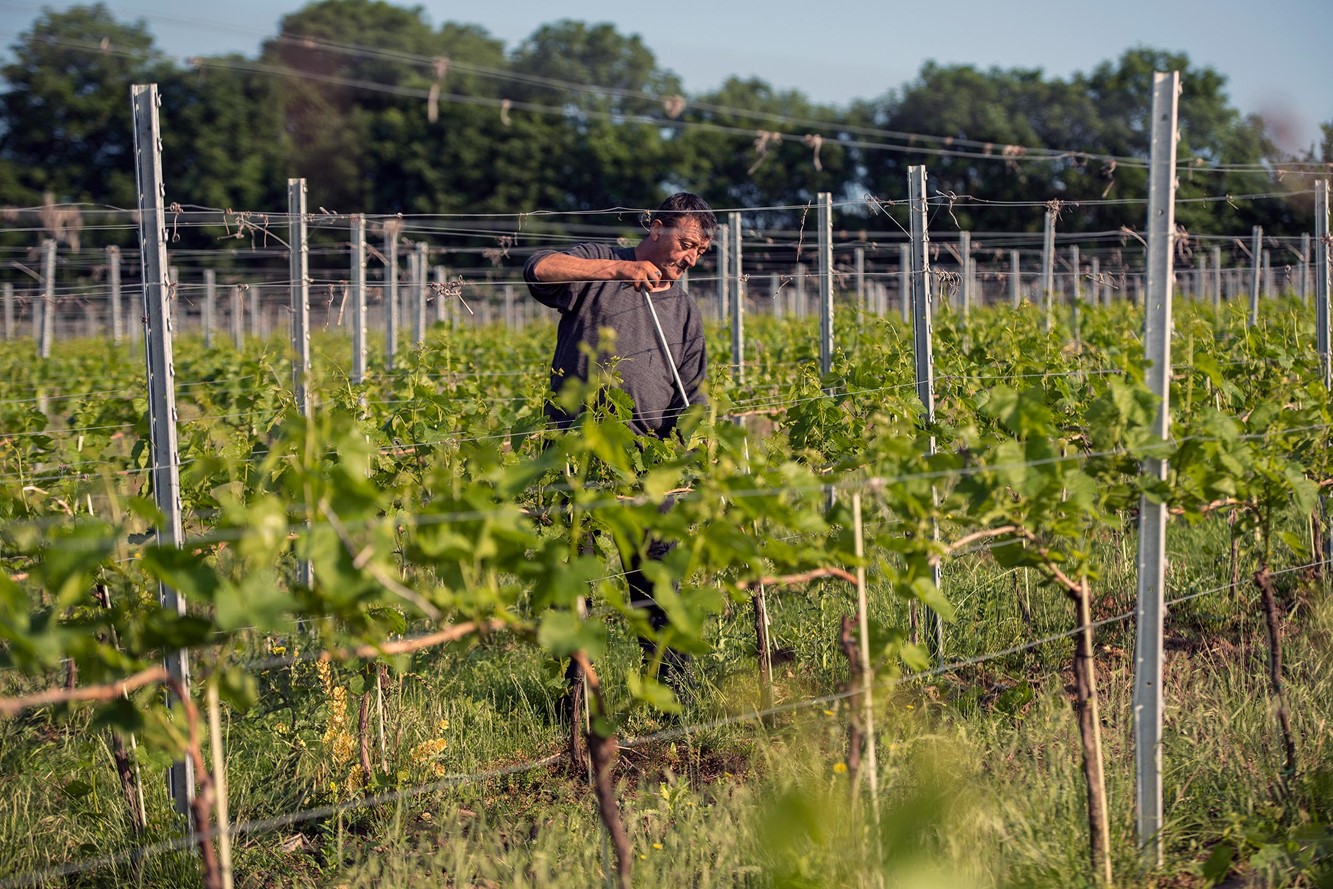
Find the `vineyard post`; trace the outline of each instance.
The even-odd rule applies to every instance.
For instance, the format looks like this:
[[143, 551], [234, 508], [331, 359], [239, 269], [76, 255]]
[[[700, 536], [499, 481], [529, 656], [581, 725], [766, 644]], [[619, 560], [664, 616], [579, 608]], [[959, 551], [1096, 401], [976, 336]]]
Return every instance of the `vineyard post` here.
[[204, 349], [211, 349], [213, 345], [213, 333], [216, 302], [216, 274], [214, 269], [205, 269], [203, 273], [204, 283], [204, 298], [201, 323], [203, 330]]
[[[1321, 373], [1326, 389], [1333, 390], [1333, 359], [1330, 354], [1330, 290], [1333, 284], [1330, 280], [1330, 204], [1329, 200], [1330, 186], [1329, 179], [1315, 182], [1315, 270], [1316, 334]], [[1333, 494], [1326, 491], [1322, 499], [1323, 506], [1325, 538], [1323, 542], [1325, 567], [1324, 575], [1329, 576], [1328, 564], [1333, 561]]]
[[1010, 250], [1009, 296], [1012, 308], [1017, 309], [1021, 306], [1021, 274], [1020, 255], [1018, 250]]
[[832, 217], [832, 193], [823, 192], [817, 195], [818, 211], [818, 273], [820, 308], [820, 357], [821, 377], [827, 377], [831, 372], [834, 330], [833, 325], [833, 282]]
[[440, 323], [447, 321], [444, 291], [445, 275], [445, 270], [443, 266], [436, 265], [432, 267], [432, 280], [435, 285], [435, 322]]
[[1271, 250], [1265, 248], [1262, 252], [1263, 282], [1263, 297], [1271, 301], [1276, 295], [1275, 279], [1272, 266], [1271, 254]]
[[233, 289], [231, 303], [231, 324], [233, 341], [236, 349], [242, 351], [244, 343], [244, 335], [243, 322], [244, 318], [243, 295], [245, 285], [237, 283]]
[[[166, 234], [164, 223], [158, 89], [156, 84], [132, 85], [132, 98], [139, 220], [152, 474], [152, 487], [156, 504], [164, 520], [155, 528], [159, 546], [181, 547], [182, 529], [172, 336], [168, 298]], [[192, 762], [187, 758], [173, 763], [168, 774], [168, 788], [178, 814], [188, 814], [194, 795], [195, 779]], [[189, 667], [187, 650], [179, 649], [165, 653], [165, 666], [169, 675], [184, 693], [189, 694]], [[163, 608], [183, 617], [186, 612], [185, 601], [168, 585], [159, 581], [159, 600]]]
[[399, 226], [396, 220], [386, 220], [384, 234], [385, 286], [386, 370], [393, 371], [398, 334], [398, 248]]
[[[1151, 501], [1145, 494], [1140, 501], [1140, 529], [1137, 564], [1137, 615], [1134, 692], [1137, 834], [1140, 849], [1160, 866], [1162, 859], [1162, 803], [1161, 770], [1163, 611], [1166, 504]], [[1147, 276], [1148, 290], [1145, 306], [1145, 378], [1151, 392], [1160, 400], [1152, 430], [1154, 437], [1166, 442], [1169, 431], [1169, 405], [1172, 278], [1179, 72], [1153, 74], [1152, 127], [1149, 184]], [[1166, 479], [1167, 461], [1150, 457], [1143, 460], [1142, 474], [1158, 480]]]
[[[112, 334], [113, 343], [120, 343], [124, 338], [124, 315], [122, 307], [122, 297], [120, 259], [120, 247], [112, 245], [106, 248], [108, 275], [108, 281], [110, 289], [110, 302]], [[7, 316], [7, 338], [12, 327], [12, 319]]]
[[54, 334], [55, 308], [55, 282], [56, 240], [47, 238], [43, 243], [43, 264], [42, 268], [43, 292], [41, 319], [39, 330], [39, 356], [44, 359], [49, 358]]
[[726, 231], [732, 239], [729, 249], [733, 274], [729, 289], [732, 296], [730, 309], [732, 361], [733, 375], [735, 383], [744, 383], [744, 297], [742, 265], [743, 261], [741, 232], [742, 228], [741, 215], [739, 211], [734, 211], [729, 214], [729, 221]]
[[1090, 287], [1089, 306], [1097, 306], [1100, 302], [1102, 288], [1101, 284], [1100, 261], [1098, 257], [1094, 256], [1090, 258]]
[[1214, 309], [1220, 309], [1222, 302], [1221, 254], [1221, 247], [1213, 246], [1211, 253], [1211, 262], [1210, 266], [1212, 274], [1212, 298]]
[[307, 421], [312, 417], [307, 388], [310, 368], [309, 307], [309, 285], [306, 207], [306, 180], [288, 179], [289, 262], [292, 368], [293, 391], [298, 410]]
[[[917, 391], [924, 408], [923, 424], [929, 429], [935, 421], [934, 376], [932, 334], [932, 320], [927, 220], [926, 171], [925, 166], [908, 166], [908, 177], [910, 208], [911, 264], [911, 285], [913, 309], [914, 359]], [[926, 620], [929, 646], [937, 657], [943, 656], [943, 620], [937, 613], [927, 609]], [[934, 583], [938, 589], [942, 578], [939, 561], [933, 565]], [[937, 449], [933, 432], [929, 439], [929, 453], [933, 455]], [[933, 534], [938, 540], [938, 526], [934, 525]], [[932, 486], [932, 500], [936, 494]]]
[[1070, 263], [1072, 270], [1071, 286], [1070, 291], [1071, 321], [1075, 342], [1080, 340], [1080, 302], [1082, 297], [1080, 272], [1081, 266], [1080, 248], [1076, 245], [1072, 245], [1069, 251]]
[[1252, 246], [1250, 251], [1251, 263], [1250, 302], [1250, 310], [1248, 326], [1252, 327], [1256, 325], [1258, 317], [1261, 279], [1262, 244], [1263, 230], [1261, 226], [1254, 226], [1252, 230]]
[[960, 270], [960, 286], [961, 320], [965, 327], [970, 312], [973, 297], [972, 289], [971, 240], [971, 233], [963, 230], [960, 234], [959, 252]]
[[250, 326], [250, 336], [255, 339], [263, 339], [263, 333], [261, 326], [260, 298], [263, 285], [257, 282], [251, 286], [247, 286], [247, 297]]
[[521, 330], [523, 326], [524, 320], [522, 314], [517, 311], [515, 300], [515, 292], [512, 284], [507, 284], [502, 287], [502, 293], [505, 309], [506, 324], [516, 330]]
[[[310, 376], [309, 293], [309, 254], [306, 206], [307, 191], [305, 178], [288, 179], [289, 250], [292, 364], [293, 389], [298, 409], [309, 425], [313, 412], [308, 385]], [[303, 559], [298, 562], [298, 583], [307, 588], [313, 584], [314, 576], [313, 565], [309, 559]], [[310, 527], [314, 504], [306, 504], [306, 527]]]
[[412, 270], [414, 316], [413, 321], [414, 344], [418, 349], [424, 344], [426, 325], [427, 279], [427, 267], [428, 263], [427, 246], [424, 242], [418, 242], [415, 246], [414, 260]]
[[367, 351], [366, 332], [366, 247], [364, 214], [356, 214], [351, 217], [351, 269], [352, 341], [352, 383], [357, 386], [365, 382]]
[[1043, 332], [1049, 334], [1052, 326], [1052, 321], [1055, 283], [1054, 278], [1055, 250], [1055, 209], [1047, 208], [1045, 215], [1043, 237], [1042, 268]]
[[1311, 244], [1310, 233], [1302, 233], [1299, 267], [1299, 295], [1303, 305], [1309, 305], [1310, 277], [1311, 255]]
[[866, 314], [867, 302], [867, 296], [865, 274], [865, 247], [859, 246], [854, 249], [854, 260], [856, 295], [858, 310], [861, 315]]
[[1315, 281], [1317, 345], [1322, 375], [1326, 388], [1333, 389], [1333, 361], [1330, 357], [1330, 288], [1333, 284], [1330, 280], [1330, 230], [1329, 226], [1330, 208], [1329, 196], [1330, 180], [1322, 180], [1315, 183], [1315, 204], [1316, 248]]
[[3, 331], [5, 340], [10, 340], [14, 338], [14, 290], [12, 282], [4, 282], [3, 287], [3, 320], [4, 324]]
[[784, 315], [782, 302], [783, 298], [780, 294], [780, 285], [779, 276], [775, 273], [769, 273], [769, 287], [770, 301], [772, 305], [772, 311], [775, 318], [781, 319]]
[[719, 320], [726, 320], [729, 316], [729, 305], [728, 298], [730, 274], [730, 264], [729, 260], [730, 248], [729, 226], [724, 223], [718, 226], [714, 244], [717, 256], [717, 296], [718, 300], [717, 309]]
[[899, 251], [900, 255], [899, 274], [900, 311], [901, 319], [906, 324], [910, 318], [912, 294], [911, 275], [911, 243], [900, 245]]

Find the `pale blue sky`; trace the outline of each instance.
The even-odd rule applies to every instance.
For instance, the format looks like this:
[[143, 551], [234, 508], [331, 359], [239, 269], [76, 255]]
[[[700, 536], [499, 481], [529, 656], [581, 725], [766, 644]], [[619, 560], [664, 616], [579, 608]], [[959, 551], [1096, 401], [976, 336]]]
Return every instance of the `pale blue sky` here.
[[[681, 75], [688, 91], [700, 91], [716, 86], [729, 75], [756, 76], [779, 88], [797, 88], [815, 100], [834, 103], [876, 96], [913, 78], [925, 60], [990, 67], [1036, 67], [1055, 77], [1088, 70], [1138, 44], [1187, 53], [1195, 66], [1210, 66], [1227, 76], [1231, 102], [1244, 112], [1258, 112], [1285, 125], [1287, 148], [1304, 148], [1317, 138], [1318, 123], [1333, 120], [1333, 5], [1329, 0], [1214, 0], [1208, 4], [1175, 0], [1118, 0], [1114, 3], [976, 0], [907, 3], [840, 0], [806, 3], [777, 0], [763, 3], [680, 0], [562, 4], [532, 0], [461, 4], [427, 0], [419, 4], [432, 26], [448, 20], [479, 24], [512, 48], [540, 24], [563, 18], [612, 22], [624, 33], [639, 33], [663, 65]], [[123, 20], [145, 19], [162, 49], [178, 58], [232, 51], [253, 55], [264, 38], [276, 33], [279, 17], [305, 5], [304, 0], [108, 0], [107, 5]], [[47, 3], [0, 2], [0, 45], [10, 45], [44, 6], [63, 8], [74, 4], [55, 0]]]

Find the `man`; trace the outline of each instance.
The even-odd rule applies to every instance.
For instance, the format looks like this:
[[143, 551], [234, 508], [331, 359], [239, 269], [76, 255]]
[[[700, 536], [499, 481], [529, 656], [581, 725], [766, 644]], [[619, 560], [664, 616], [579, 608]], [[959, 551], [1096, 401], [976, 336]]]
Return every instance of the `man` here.
[[[589, 358], [582, 346], [598, 349], [601, 328], [614, 329], [616, 366], [623, 389], [635, 403], [632, 425], [636, 433], [664, 437], [673, 429], [680, 413], [690, 405], [706, 402], [699, 389], [706, 376], [706, 358], [701, 316], [697, 305], [676, 283], [709, 247], [718, 223], [704, 199], [686, 192], [670, 196], [649, 218], [647, 234], [637, 246], [620, 248], [601, 243], [583, 243], [564, 251], [543, 251], [531, 256], [523, 271], [532, 297], [561, 313], [550, 381], [553, 393], [558, 393], [565, 379], [589, 380]], [[650, 295], [689, 404], [683, 403], [658, 335], [646, 294]], [[550, 401], [546, 413], [559, 428], [567, 428], [574, 419]]]
[[[542, 251], [531, 256], [523, 271], [531, 296], [560, 313], [551, 377], [551, 391], [558, 394], [566, 379], [589, 380], [589, 350], [602, 362], [614, 358], [622, 389], [634, 400], [632, 427], [638, 434], [665, 438], [674, 428], [680, 413], [691, 405], [707, 402], [700, 388], [706, 376], [706, 355], [700, 310], [677, 282], [709, 247], [718, 223], [706, 202], [696, 195], [680, 192], [668, 198], [649, 218], [646, 235], [637, 246], [620, 248], [601, 243], [583, 243], [562, 251]], [[668, 623], [665, 614], [652, 597], [652, 584], [640, 572], [641, 557], [635, 552], [626, 564], [631, 605], [647, 609], [651, 625], [658, 631]], [[685, 655], [670, 649], [664, 653], [664, 680], [677, 688], [688, 664]], [[568, 428], [575, 418], [549, 399], [545, 412], [557, 428]], [[603, 327], [615, 331], [614, 355], [598, 354]], [[671, 547], [666, 542], [650, 539], [646, 548], [648, 559], [661, 559]], [[653, 317], [654, 308], [671, 355], [666, 354]], [[642, 646], [649, 655], [655, 647], [651, 640], [641, 639]], [[571, 680], [577, 669], [571, 664]]]

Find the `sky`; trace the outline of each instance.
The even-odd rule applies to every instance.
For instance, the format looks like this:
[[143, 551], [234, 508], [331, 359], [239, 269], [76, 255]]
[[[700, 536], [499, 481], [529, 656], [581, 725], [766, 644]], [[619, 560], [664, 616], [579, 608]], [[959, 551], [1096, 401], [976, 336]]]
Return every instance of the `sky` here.
[[[1319, 123], [1333, 120], [1333, 0], [1214, 0], [1204, 3], [1175, 0], [1117, 0], [1112, 4], [1061, 0], [949, 0], [938, 2], [824, 0], [818, 3], [771, 0], [764, 3], [712, 0], [584, 0], [577, 4], [515, 0], [477, 5], [424, 0], [418, 4], [431, 26], [451, 21], [480, 25], [512, 49], [540, 25], [564, 18], [613, 23], [622, 33], [638, 33], [663, 66], [677, 72], [689, 93], [718, 87], [728, 76], [757, 77], [780, 89], [797, 89], [820, 103], [845, 104], [856, 98], [873, 98], [912, 80], [926, 61], [1003, 68], [1037, 68], [1054, 78], [1089, 70], [1137, 45], [1186, 53], [1193, 67], [1211, 67], [1226, 76], [1231, 104], [1244, 113], [1262, 113], [1273, 125], [1271, 132], [1287, 150], [1304, 150], [1318, 139]], [[106, 0], [106, 4], [122, 21], [144, 20], [164, 52], [178, 58], [236, 51], [253, 57], [263, 39], [277, 33], [280, 17], [306, 5], [305, 0], [225, 0], [219, 4], [189, 0]], [[0, 46], [9, 47], [44, 7], [60, 9], [76, 4], [59, 0], [42, 4], [0, 1]]]

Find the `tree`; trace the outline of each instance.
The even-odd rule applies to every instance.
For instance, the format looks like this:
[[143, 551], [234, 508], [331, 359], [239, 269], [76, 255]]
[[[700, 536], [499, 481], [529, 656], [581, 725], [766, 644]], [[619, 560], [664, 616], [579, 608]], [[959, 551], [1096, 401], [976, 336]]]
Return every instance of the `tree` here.
[[47, 193], [59, 202], [101, 202], [123, 207], [135, 207], [136, 195], [130, 86], [136, 82], [154, 82], [170, 71], [142, 21], [127, 25], [116, 21], [104, 4], [43, 12], [11, 48], [14, 58], [0, 70], [7, 88], [0, 96], [0, 161], [7, 165], [12, 175], [0, 177], [0, 200], [25, 207], [40, 204]]

